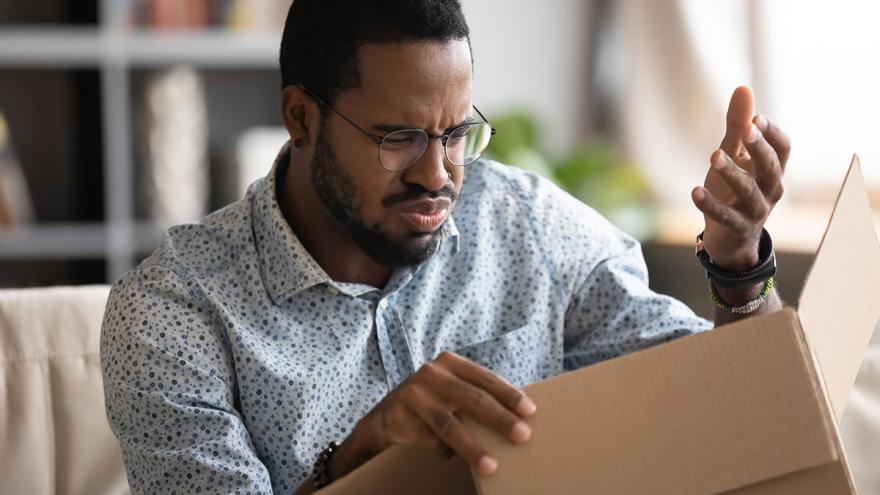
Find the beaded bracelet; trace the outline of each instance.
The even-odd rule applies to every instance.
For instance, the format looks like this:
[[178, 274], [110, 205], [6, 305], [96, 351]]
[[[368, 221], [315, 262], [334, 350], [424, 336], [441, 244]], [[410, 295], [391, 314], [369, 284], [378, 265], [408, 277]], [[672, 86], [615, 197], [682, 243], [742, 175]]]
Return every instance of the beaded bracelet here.
[[764, 283], [760, 292], [756, 298], [741, 306], [732, 306], [722, 300], [716, 289], [711, 281], [709, 283], [709, 294], [716, 307], [730, 313], [739, 314], [748, 314], [754, 312], [762, 305], [769, 295], [774, 285], [774, 278], [770, 277]]
[[339, 446], [338, 442], [332, 441], [327, 448], [320, 453], [314, 465], [313, 470], [314, 487], [317, 491], [330, 484], [332, 480], [331, 479], [328, 472], [328, 464], [334, 453], [338, 450]]

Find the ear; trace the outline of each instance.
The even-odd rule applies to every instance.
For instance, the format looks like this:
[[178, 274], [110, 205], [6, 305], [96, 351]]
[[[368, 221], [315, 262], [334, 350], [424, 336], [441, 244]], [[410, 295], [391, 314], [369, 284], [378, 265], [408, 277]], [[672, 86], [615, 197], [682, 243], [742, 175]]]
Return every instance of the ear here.
[[306, 146], [313, 144], [317, 138], [317, 133], [320, 126], [320, 114], [316, 101], [309, 96], [303, 89], [296, 85], [289, 85], [282, 90], [281, 99], [281, 113], [282, 121], [290, 136], [291, 140], [302, 140]]

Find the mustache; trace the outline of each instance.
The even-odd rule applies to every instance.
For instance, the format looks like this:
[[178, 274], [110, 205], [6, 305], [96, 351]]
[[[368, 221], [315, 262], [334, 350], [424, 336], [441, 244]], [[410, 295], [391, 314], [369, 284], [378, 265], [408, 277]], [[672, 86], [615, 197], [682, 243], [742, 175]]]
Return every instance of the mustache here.
[[448, 198], [450, 202], [454, 203], [457, 199], [458, 195], [452, 185], [447, 185], [440, 189], [435, 191], [429, 191], [423, 187], [415, 184], [410, 184], [406, 191], [386, 197], [382, 202], [383, 206], [388, 207], [399, 203], [426, 198], [435, 199], [443, 197]]

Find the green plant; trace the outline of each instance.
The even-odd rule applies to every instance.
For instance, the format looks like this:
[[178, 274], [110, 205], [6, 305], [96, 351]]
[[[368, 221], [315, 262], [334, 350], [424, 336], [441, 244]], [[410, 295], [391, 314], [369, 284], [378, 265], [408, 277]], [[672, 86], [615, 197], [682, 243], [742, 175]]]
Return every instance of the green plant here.
[[557, 160], [552, 160], [542, 151], [537, 124], [528, 112], [517, 110], [490, 119], [498, 131], [489, 146], [487, 153], [489, 157], [498, 161], [543, 175], [577, 198], [595, 209], [623, 230], [640, 240], [648, 239], [655, 231], [657, 218], [656, 209], [647, 181], [638, 169], [624, 160], [614, 146], [605, 142], [593, 142], [580, 145]]

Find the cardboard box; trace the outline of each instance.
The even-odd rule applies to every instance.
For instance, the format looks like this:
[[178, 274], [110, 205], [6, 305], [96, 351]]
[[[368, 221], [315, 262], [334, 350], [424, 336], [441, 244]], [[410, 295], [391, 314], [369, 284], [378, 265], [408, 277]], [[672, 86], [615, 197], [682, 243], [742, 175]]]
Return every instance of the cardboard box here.
[[516, 445], [479, 424], [465, 419], [469, 430], [499, 460], [499, 470], [491, 477], [472, 475], [461, 460], [444, 461], [414, 447], [395, 446], [325, 489], [322, 494], [591, 494], [766, 494], [831, 495], [856, 493], [837, 428], [880, 311], [880, 249], [857, 157], [851, 165], [824, 237], [800, 297], [798, 310], [788, 309], [751, 318], [562, 375], [525, 387], [528, 394], [538, 405], [540, 412], [528, 420], [534, 432], [527, 445]]

